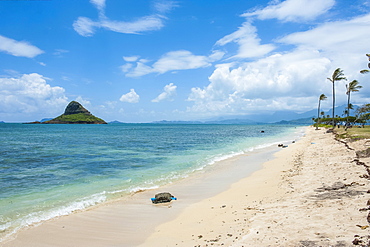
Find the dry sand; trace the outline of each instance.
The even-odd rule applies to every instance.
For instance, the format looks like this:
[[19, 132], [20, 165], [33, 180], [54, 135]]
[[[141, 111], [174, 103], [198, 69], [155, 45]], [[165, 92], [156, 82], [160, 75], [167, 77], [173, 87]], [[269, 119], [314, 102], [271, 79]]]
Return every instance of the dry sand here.
[[[367, 203], [370, 195], [367, 191], [370, 187], [369, 174], [365, 166], [369, 164], [370, 158], [360, 158], [357, 162], [355, 150], [363, 150], [367, 148], [365, 140], [346, 144], [335, 140], [333, 134], [326, 133], [324, 129], [316, 131], [309, 126], [304, 137], [275, 154], [276, 158], [271, 159], [276, 147], [255, 155], [235, 157], [223, 163], [224, 168], [208, 175], [198, 174], [191, 178], [162, 189], [168, 189], [181, 199], [165, 205], [155, 206], [148, 203], [148, 198], [153, 197], [153, 190], [136, 194], [127, 200], [122, 200], [84, 212], [78, 213], [47, 222], [37, 227], [21, 231], [14, 240], [4, 243], [3, 246], [137, 246], [145, 247], [168, 246], [232, 246], [236, 247], [247, 246], [353, 246], [353, 241], [366, 246], [369, 229]], [[244, 164], [248, 163], [249, 169], [257, 169], [264, 162], [263, 168], [250, 175]]]

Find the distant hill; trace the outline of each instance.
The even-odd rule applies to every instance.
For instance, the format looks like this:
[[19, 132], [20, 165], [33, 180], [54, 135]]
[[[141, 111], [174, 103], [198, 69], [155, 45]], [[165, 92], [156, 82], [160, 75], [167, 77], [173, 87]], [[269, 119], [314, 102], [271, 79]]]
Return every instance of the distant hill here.
[[[301, 113], [297, 113], [293, 111], [278, 111], [271, 114], [264, 113], [258, 114], [241, 116], [241, 115], [219, 117], [203, 121], [165, 121], [167, 120], [153, 122], [151, 123], [170, 124], [242, 124], [246, 125], [267, 124], [286, 124], [305, 125], [309, 125], [313, 124], [312, 118], [317, 118], [317, 109], [313, 109], [306, 112]], [[335, 115], [342, 115], [347, 105], [342, 105], [335, 108]], [[324, 113], [331, 116], [333, 110], [331, 109]], [[354, 110], [351, 110], [351, 115], [359, 107], [354, 105]]]
[[208, 124], [237, 124], [250, 125], [261, 124], [252, 120], [246, 119], [224, 119], [226, 120], [212, 121], [207, 121], [203, 123]]
[[197, 121], [171, 121], [164, 120], [160, 121], [155, 121], [151, 123], [160, 124], [203, 124], [203, 122]]
[[290, 125], [288, 124], [297, 125], [309, 125], [313, 124], [313, 122], [312, 118], [304, 118], [300, 119], [292, 120], [288, 121], [284, 120], [274, 123], [275, 124], [279, 124]]
[[120, 123], [124, 123], [116, 120], [114, 121], [108, 122], [113, 124], [117, 123], [115, 124]]
[[108, 124], [103, 120], [99, 118], [98, 118], [93, 115], [79, 103], [75, 101], [71, 101], [68, 105], [65, 110], [65, 112], [61, 115], [53, 119], [44, 121], [42, 121], [46, 119], [41, 120], [41, 122], [35, 121], [37, 122], [32, 122], [31, 124], [81, 124]]

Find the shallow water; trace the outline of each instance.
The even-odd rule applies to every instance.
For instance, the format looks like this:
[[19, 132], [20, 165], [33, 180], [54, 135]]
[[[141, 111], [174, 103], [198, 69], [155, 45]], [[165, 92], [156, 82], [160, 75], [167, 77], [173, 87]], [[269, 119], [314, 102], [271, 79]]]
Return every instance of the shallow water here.
[[59, 216], [66, 215], [78, 210], [144, 189], [155, 188], [178, 180], [210, 166], [220, 160], [266, 146], [289, 140], [301, 134], [294, 126], [270, 125], [182, 125], [136, 124], [80, 125], [44, 125], [0, 124], [0, 233], [2, 238], [18, 230], [22, 227]]

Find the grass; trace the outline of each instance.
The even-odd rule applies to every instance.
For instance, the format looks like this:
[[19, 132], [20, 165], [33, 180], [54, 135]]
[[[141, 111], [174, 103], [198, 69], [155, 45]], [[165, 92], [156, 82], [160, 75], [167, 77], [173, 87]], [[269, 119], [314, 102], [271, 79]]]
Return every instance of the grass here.
[[355, 126], [356, 127], [348, 128], [347, 131], [343, 128], [336, 128], [335, 131], [339, 138], [343, 139], [345, 138], [349, 138], [354, 140], [363, 139], [370, 139], [370, 126], [365, 126], [365, 128], [359, 128]]

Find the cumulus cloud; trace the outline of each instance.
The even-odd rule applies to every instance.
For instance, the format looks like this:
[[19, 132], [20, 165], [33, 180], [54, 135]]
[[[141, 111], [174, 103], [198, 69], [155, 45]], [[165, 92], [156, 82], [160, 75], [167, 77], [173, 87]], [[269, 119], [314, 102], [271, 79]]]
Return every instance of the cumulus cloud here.
[[[222, 64], [218, 65], [213, 73], [209, 78], [210, 82], [209, 85], [203, 88], [192, 88], [188, 100], [194, 102], [194, 106], [188, 110], [199, 112], [210, 112], [227, 114], [232, 112], [237, 113], [256, 111], [260, 111], [262, 106], [270, 110], [277, 110], [285, 105], [285, 109], [306, 110], [301, 107], [308, 107], [300, 103], [302, 99], [330, 89], [330, 85], [322, 82], [319, 78], [326, 78], [328, 69], [331, 65], [330, 60], [320, 55], [318, 51], [310, 50], [297, 50], [293, 52], [285, 54], [276, 54], [256, 61], [233, 67], [233, 64]], [[292, 98], [301, 98], [293, 102]], [[291, 101], [286, 102], [287, 98]]]
[[239, 44], [239, 49], [237, 55], [232, 58], [250, 58], [259, 57], [267, 54], [276, 48], [275, 46], [270, 44], [261, 45], [260, 40], [257, 35], [257, 28], [253, 26], [248, 22], [245, 22], [238, 30], [231, 34], [227, 35], [216, 42], [216, 45], [223, 46], [231, 42]]
[[140, 96], [136, 93], [134, 89], [130, 89], [130, 92], [121, 96], [120, 101], [123, 102], [134, 103], [138, 103], [140, 98]]
[[32, 45], [27, 42], [23, 41], [17, 41], [0, 35], [0, 51], [3, 52], [7, 53], [14, 56], [32, 58], [44, 53], [45, 52], [35, 46]]
[[166, 18], [163, 14], [171, 9], [176, 6], [173, 1], [164, 1], [155, 3], [155, 10], [159, 13], [154, 13], [154, 14], [137, 18], [135, 21], [122, 21], [110, 20], [105, 14], [106, 0], [91, 0], [90, 2], [97, 8], [99, 17], [98, 21], [94, 21], [89, 18], [85, 17], [79, 17], [73, 24], [74, 30], [82, 36], [88, 37], [94, 35], [97, 28], [103, 28], [112, 31], [121, 33], [132, 34], [137, 34], [149, 31], [153, 31], [161, 29], [164, 25], [164, 21]]
[[277, 19], [284, 22], [295, 22], [312, 20], [321, 15], [325, 13], [332, 8], [335, 4], [335, 0], [286, 0], [277, 4], [273, 3], [263, 9], [259, 9], [252, 12], [248, 12], [242, 15], [244, 17], [253, 17], [257, 18], [261, 20], [272, 19]]
[[174, 100], [171, 98], [176, 94], [176, 90], [177, 86], [175, 86], [172, 82], [164, 87], [164, 92], [163, 92], [154, 99], [153, 98], [152, 102], [159, 102], [164, 100], [168, 100], [170, 101]]
[[44, 112], [45, 114], [52, 113], [64, 107], [68, 103], [64, 88], [56, 86], [54, 87], [47, 83], [47, 79], [41, 75], [36, 73], [26, 74], [19, 77], [13, 78], [0, 78], [0, 113], [33, 113]]
[[141, 59], [137, 62], [135, 67], [127, 64], [121, 66], [122, 72], [127, 72], [126, 76], [131, 77], [137, 77], [145, 75], [151, 73], [157, 73], [161, 74], [165, 73], [169, 71], [173, 71], [193, 69], [208, 67], [212, 65], [212, 62], [219, 60], [223, 57], [224, 53], [220, 51], [215, 51], [209, 56], [194, 55], [190, 51], [182, 50], [172, 51], [165, 54], [157, 61], [150, 66], [145, 64], [149, 61]]

